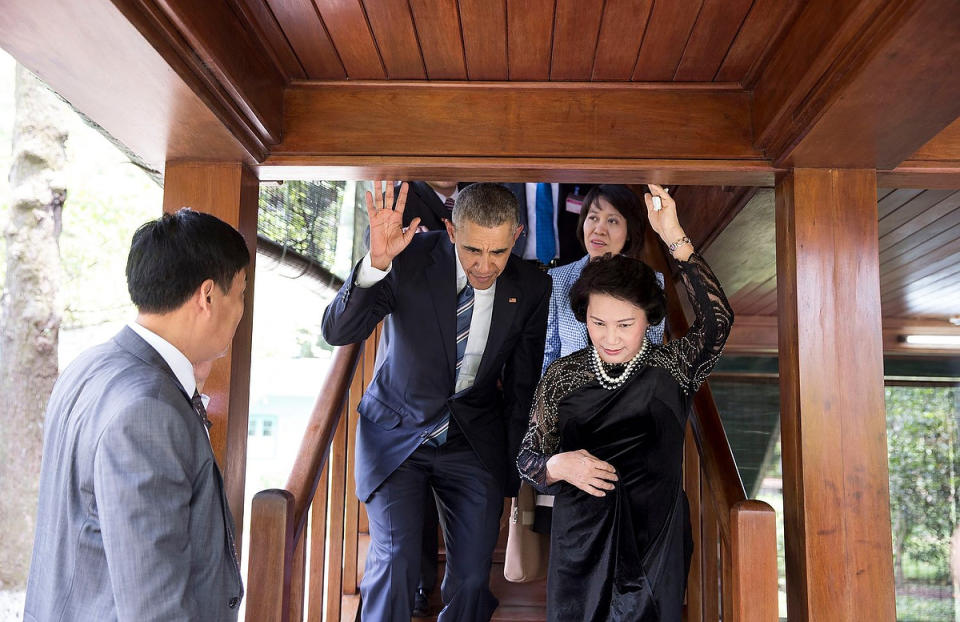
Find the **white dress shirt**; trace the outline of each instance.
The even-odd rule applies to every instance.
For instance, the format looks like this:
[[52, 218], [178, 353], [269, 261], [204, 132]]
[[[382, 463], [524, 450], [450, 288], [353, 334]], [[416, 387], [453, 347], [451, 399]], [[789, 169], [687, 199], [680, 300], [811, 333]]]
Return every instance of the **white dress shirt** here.
[[436, 190], [431, 187], [442, 203], [446, 202], [447, 198], [451, 198], [455, 200], [458, 196], [460, 191], [457, 187], [449, 197], [440, 192]]
[[[127, 325], [149, 344], [160, 355], [170, 368], [188, 396], [192, 397], [197, 389], [193, 366], [186, 356], [170, 343], [155, 333], [135, 322], [131, 322]], [[201, 398], [205, 408], [209, 405], [210, 397], [201, 393]]]
[[[496, 285], [496, 280], [493, 285], [485, 290], [474, 290], [475, 300], [464, 356], [454, 391], [458, 393], [471, 387], [474, 383], [490, 330]], [[383, 271], [372, 266], [369, 253], [362, 259], [356, 278], [356, 287], [369, 288], [384, 278], [392, 267], [392, 263]], [[454, 252], [456, 265], [456, 291], [460, 292], [467, 283], [468, 279], [459, 259], [458, 253]]]
[[[523, 254], [523, 259], [537, 259], [536, 232], [536, 201], [537, 183], [525, 183], [527, 222], [527, 236]], [[550, 183], [554, 208], [552, 228], [555, 240], [554, 253], [555, 258], [559, 256], [559, 239], [557, 222], [559, 191], [559, 183]]]

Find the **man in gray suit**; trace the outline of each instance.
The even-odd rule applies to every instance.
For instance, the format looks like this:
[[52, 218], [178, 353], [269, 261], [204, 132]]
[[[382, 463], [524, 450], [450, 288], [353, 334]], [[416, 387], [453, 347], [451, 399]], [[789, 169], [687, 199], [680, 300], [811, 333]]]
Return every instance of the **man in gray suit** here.
[[24, 620], [31, 622], [64, 621], [235, 621], [243, 589], [234, 543], [232, 520], [208, 436], [206, 413], [199, 391], [210, 362], [226, 353], [242, 314], [249, 253], [243, 237], [229, 225], [208, 214], [183, 209], [141, 226], [133, 238], [126, 268], [128, 289], [139, 316], [108, 342], [85, 352], [67, 367], [55, 385], [47, 410], [35, 543], [28, 582]]

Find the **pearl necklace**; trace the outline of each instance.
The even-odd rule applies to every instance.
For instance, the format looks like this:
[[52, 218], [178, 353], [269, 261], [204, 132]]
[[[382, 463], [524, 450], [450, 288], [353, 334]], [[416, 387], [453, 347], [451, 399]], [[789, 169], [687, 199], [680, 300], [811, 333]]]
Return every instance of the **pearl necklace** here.
[[627, 363], [625, 368], [621, 374], [615, 378], [611, 377], [606, 371], [603, 366], [603, 362], [596, 347], [592, 347], [593, 359], [593, 365], [596, 376], [599, 383], [602, 387], [608, 390], [612, 390], [618, 388], [625, 383], [627, 379], [631, 376], [634, 369], [647, 350], [648, 346], [648, 339], [644, 337], [641, 347], [635, 356]]

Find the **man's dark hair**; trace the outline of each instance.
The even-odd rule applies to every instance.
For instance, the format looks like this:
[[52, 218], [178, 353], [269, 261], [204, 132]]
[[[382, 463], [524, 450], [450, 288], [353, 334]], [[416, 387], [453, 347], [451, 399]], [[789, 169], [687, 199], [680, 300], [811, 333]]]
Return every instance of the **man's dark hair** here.
[[515, 228], [518, 224], [519, 204], [514, 194], [501, 184], [484, 182], [472, 184], [461, 190], [456, 199], [451, 218], [455, 227], [460, 227], [467, 221], [486, 228], [498, 227], [505, 223], [509, 223]]
[[581, 247], [586, 251], [586, 240], [584, 240], [584, 224], [590, 209], [598, 199], [603, 198], [624, 217], [627, 227], [627, 237], [621, 253], [638, 259], [642, 258], [647, 224], [646, 210], [639, 196], [626, 186], [617, 184], [602, 184], [592, 188], [585, 197], [581, 208], [577, 228], [577, 234]]
[[666, 305], [665, 295], [658, 283], [654, 271], [642, 261], [623, 255], [608, 254], [589, 261], [572, 287], [569, 294], [571, 308], [578, 321], [585, 323], [590, 294], [605, 294], [638, 306], [645, 312], [648, 324], [658, 325], [664, 317]]
[[212, 279], [224, 293], [230, 290], [234, 277], [250, 264], [250, 255], [244, 239], [236, 229], [212, 215], [183, 208], [176, 212], [144, 224], [134, 233], [126, 266], [126, 278], [131, 300], [139, 311], [150, 313], [165, 313], [180, 307], [205, 280]]

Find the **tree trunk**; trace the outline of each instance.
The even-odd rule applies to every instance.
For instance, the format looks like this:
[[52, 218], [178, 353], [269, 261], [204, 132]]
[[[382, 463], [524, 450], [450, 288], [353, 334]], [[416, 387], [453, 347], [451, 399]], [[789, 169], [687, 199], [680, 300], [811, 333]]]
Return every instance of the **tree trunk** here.
[[954, 622], [960, 622], [960, 525], [957, 525], [951, 537], [951, 550], [950, 561], [953, 590], [954, 618]]
[[11, 196], [9, 220], [6, 226], [6, 276], [0, 308], [0, 397], [0, 588], [23, 588], [26, 580], [33, 540], [42, 444], [43, 416], [50, 393], [58, 374], [58, 340], [61, 317], [59, 236], [61, 225], [61, 212], [66, 194], [62, 171], [65, 161], [66, 121], [64, 104], [30, 72], [18, 65], [16, 72], [16, 107], [13, 138], [13, 157], [9, 175]]
[[893, 549], [894, 555], [895, 585], [900, 585], [904, 583], [903, 558], [908, 531], [907, 520], [902, 511], [897, 511], [892, 527], [892, 531], [894, 538]]

